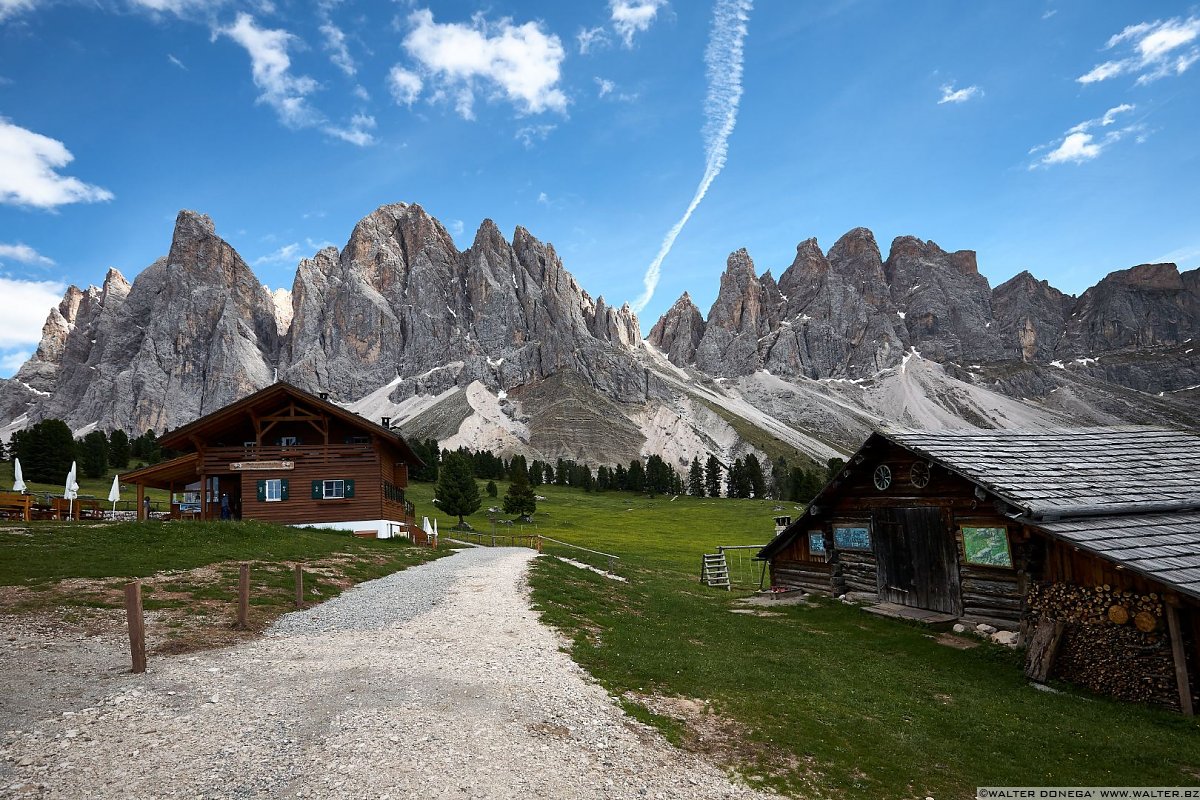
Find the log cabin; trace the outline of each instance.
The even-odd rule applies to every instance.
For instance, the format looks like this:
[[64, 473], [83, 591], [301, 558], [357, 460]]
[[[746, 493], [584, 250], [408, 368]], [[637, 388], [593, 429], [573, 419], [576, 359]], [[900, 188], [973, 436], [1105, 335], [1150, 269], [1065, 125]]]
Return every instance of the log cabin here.
[[146, 486], [170, 490], [173, 497], [172, 516], [212, 520], [221, 518], [222, 495], [227, 497], [231, 516], [297, 526], [333, 528], [358, 532], [374, 531], [377, 537], [408, 536], [415, 530], [415, 509], [405, 496], [409, 468], [422, 463], [385, 417], [378, 424], [287, 383], [278, 382], [164, 435], [159, 444], [182, 455], [124, 474], [121, 479], [136, 486], [139, 518], [146, 516], [143, 501]]
[[1020, 632], [1019, 644], [1027, 645], [1027, 671], [1035, 680], [1058, 677], [1116, 697], [1162, 705], [1191, 714], [1196, 705], [1200, 671], [1200, 437], [1175, 430], [1137, 427], [1039, 430], [880, 431], [872, 435], [799, 517], [757, 554], [768, 562], [772, 589], [820, 592], [864, 602], [876, 613], [937, 623], [960, 621]]

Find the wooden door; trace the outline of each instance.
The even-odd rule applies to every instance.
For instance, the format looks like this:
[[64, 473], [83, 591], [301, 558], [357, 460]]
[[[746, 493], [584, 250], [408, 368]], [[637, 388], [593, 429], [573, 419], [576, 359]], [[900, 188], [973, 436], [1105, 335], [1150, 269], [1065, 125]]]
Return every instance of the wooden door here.
[[882, 601], [958, 615], [962, 613], [956, 545], [941, 508], [921, 507], [917, 508], [879, 509], [873, 513], [873, 533], [878, 566], [879, 597]]

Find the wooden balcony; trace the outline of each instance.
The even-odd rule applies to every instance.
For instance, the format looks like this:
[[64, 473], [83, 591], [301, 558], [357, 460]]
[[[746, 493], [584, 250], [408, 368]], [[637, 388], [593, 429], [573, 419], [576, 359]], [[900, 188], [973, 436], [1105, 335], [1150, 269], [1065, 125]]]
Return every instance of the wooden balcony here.
[[370, 443], [358, 444], [325, 444], [282, 446], [221, 446], [205, 448], [203, 455], [203, 469], [210, 474], [239, 471], [230, 465], [237, 464], [291, 461], [299, 465], [332, 465], [352, 463], [374, 463], [378, 456]]

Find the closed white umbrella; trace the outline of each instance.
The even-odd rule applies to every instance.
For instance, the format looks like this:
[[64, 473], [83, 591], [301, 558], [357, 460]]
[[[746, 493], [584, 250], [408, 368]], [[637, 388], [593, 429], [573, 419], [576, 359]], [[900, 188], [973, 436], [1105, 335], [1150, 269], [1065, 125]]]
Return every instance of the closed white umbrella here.
[[14, 459], [14, 478], [13, 491], [21, 493], [25, 492], [27, 487], [23, 479], [22, 468], [19, 459]]
[[77, 469], [76, 462], [73, 461], [65, 483], [64, 492], [64, 498], [69, 500], [69, 504], [68, 519], [73, 518], [73, 501], [77, 498], [78, 494], [79, 485], [77, 481]]
[[115, 518], [115, 505], [120, 499], [120, 490], [119, 477], [118, 475], [114, 475], [113, 483], [108, 496], [108, 500], [113, 503], [113, 513]]
[[433, 534], [433, 529], [431, 525], [428, 517], [423, 517], [422, 529], [427, 535], [432, 536]]

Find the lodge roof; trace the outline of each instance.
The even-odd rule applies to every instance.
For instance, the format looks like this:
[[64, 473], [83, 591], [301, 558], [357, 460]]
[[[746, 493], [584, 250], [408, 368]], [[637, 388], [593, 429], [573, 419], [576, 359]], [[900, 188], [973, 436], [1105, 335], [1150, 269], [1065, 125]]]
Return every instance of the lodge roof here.
[[267, 405], [289, 397], [300, 401], [369, 434], [373, 434], [399, 449], [408, 464], [416, 466], [424, 464], [399, 433], [365, 418], [336, 404], [303, 390], [289, 383], [280, 381], [197, 419], [163, 435], [160, 442], [166, 448], [177, 450], [191, 449], [191, 436], [203, 438], [206, 434], [216, 431], [224, 424], [258, 407]]
[[[1200, 436], [1171, 429], [1135, 426], [1117, 426], [1031, 430], [884, 430], [872, 434], [851, 460], [850, 467], [870, 458], [872, 449], [884, 442], [894, 443], [975, 484], [1001, 502], [1000, 507], [1007, 516], [1141, 574], [1200, 598]], [[807, 528], [810, 517], [819, 514], [842, 489], [839, 475], [821, 490], [806, 513], [759, 551], [758, 558], [769, 558]]]

